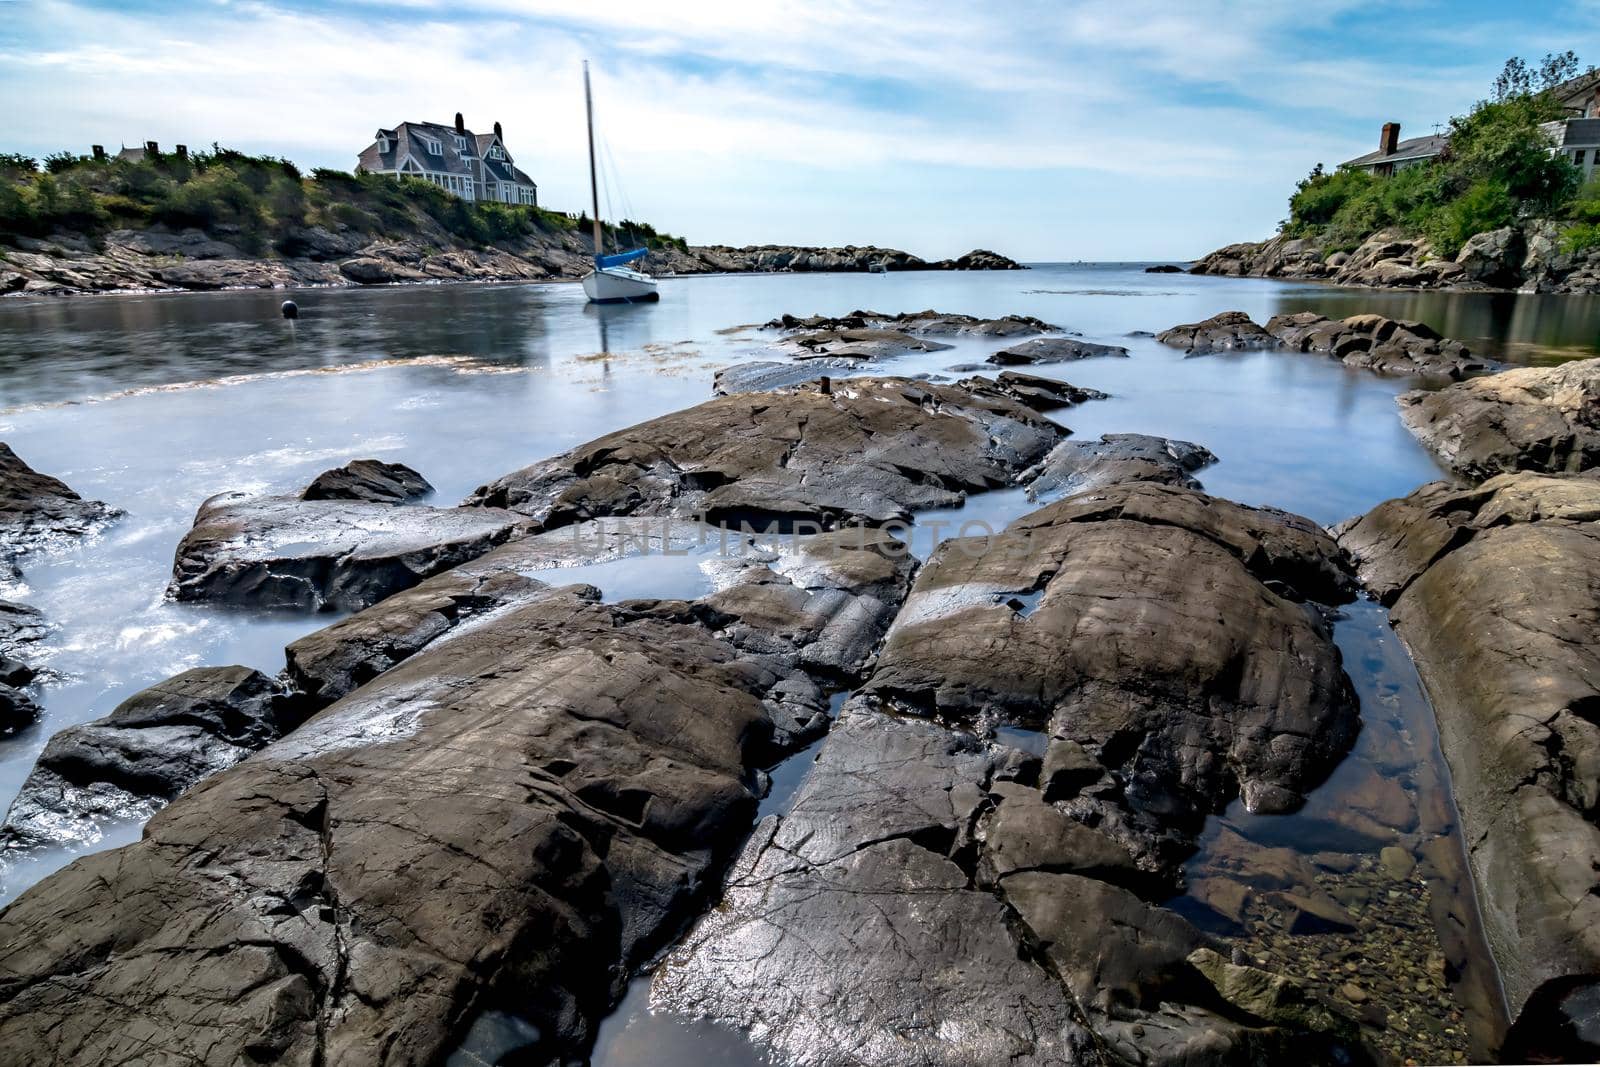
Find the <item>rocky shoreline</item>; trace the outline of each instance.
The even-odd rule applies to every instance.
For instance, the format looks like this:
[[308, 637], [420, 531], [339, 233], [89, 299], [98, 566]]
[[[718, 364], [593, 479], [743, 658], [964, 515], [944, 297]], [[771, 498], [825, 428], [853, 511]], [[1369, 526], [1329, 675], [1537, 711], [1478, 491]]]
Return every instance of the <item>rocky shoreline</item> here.
[[1353, 250], [1328, 248], [1315, 239], [1295, 238], [1280, 234], [1262, 242], [1242, 242], [1215, 250], [1194, 263], [1188, 273], [1202, 275], [1275, 278], [1362, 287], [1585, 294], [1600, 294], [1600, 248], [1572, 254], [1561, 249], [1563, 224], [1548, 220], [1536, 220], [1472, 236], [1452, 259], [1436, 255], [1428, 241], [1391, 230], [1378, 231]]
[[[117, 230], [93, 240], [80, 235], [58, 234], [48, 239], [0, 236], [0, 294], [57, 295], [116, 292], [187, 291], [479, 281], [558, 281], [578, 279], [592, 267], [592, 243], [573, 232], [544, 233], [485, 248], [470, 247], [435, 227], [412, 240], [394, 241], [312, 227], [298, 236], [295, 245], [307, 251], [300, 257], [253, 257], [225, 239], [199, 231]], [[649, 254], [651, 271], [662, 277], [717, 273], [864, 272], [879, 264], [892, 271], [1025, 269], [1018, 262], [979, 248], [955, 259], [930, 261], [899, 250], [865, 246], [833, 248], [770, 246], [666, 246]]]
[[[1129, 355], [1032, 318], [861, 312], [773, 321], [775, 359], [723, 369], [711, 400], [604, 436], [487, 482], [456, 507], [423, 502], [429, 483], [412, 469], [362, 460], [322, 474], [297, 495], [208, 499], [175, 555], [170, 596], [230, 608], [351, 612], [290, 645], [278, 677], [232, 666], [192, 669], [52, 738], [0, 828], [0, 860], [79, 835], [107, 813], [149, 819], [140, 842], [76, 859], [0, 911], [0, 1059], [54, 1064], [164, 1057], [212, 1062], [437, 1063], [514, 1019], [520, 1063], [580, 1062], [629, 981], [650, 966], [656, 1006], [744, 1029], [785, 1063], [1378, 1063], [1420, 1054], [1439, 1062], [1499, 1051], [1540, 1062], [1595, 1054], [1596, 786], [1600, 561], [1600, 360], [1505, 372], [1422, 325], [1377, 317], [1278, 316], [1263, 326], [1234, 311], [1156, 335], [1189, 355], [1253, 347], [1446, 385], [1401, 397], [1408, 425], [1463, 481], [1433, 483], [1336, 528], [1205, 492], [1205, 445], [1132, 433], [1079, 441], [1045, 414], [1104, 396], [1004, 366]], [[1385, 775], [1382, 759], [1407, 747], [1391, 721], [1359, 703], [1333, 630], [1364, 592], [1388, 606], [1432, 699], [1465, 830], [1465, 861], [1441, 780]], [[1340, 850], [1312, 855], [1244, 838], [1243, 821], [1300, 811], [1360, 743], [1374, 764], [1352, 784]], [[0, 530], [31, 539], [113, 516], [17, 461], [0, 467]], [[653, 554], [697, 554], [707, 589], [691, 598], [611, 600], [560, 571]], [[919, 564], [901, 538], [915, 515], [997, 489], [1025, 490], [1035, 509], [997, 533], [944, 540]], [[1451, 998], [1474, 927], [1473, 883], [1514, 1018], [1464, 1023]], [[884, 365], [954, 335], [991, 339], [990, 362], [921, 380], [886, 375]], [[820, 739], [814, 764], [791, 803], [751, 827], [774, 765]]]

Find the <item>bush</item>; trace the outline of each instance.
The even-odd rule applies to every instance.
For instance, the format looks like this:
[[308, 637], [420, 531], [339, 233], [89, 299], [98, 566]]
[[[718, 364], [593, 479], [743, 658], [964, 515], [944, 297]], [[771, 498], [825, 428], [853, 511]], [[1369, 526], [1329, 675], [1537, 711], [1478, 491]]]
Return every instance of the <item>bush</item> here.
[[1517, 208], [1515, 200], [1504, 186], [1493, 181], [1485, 180], [1473, 184], [1462, 195], [1432, 212], [1425, 222], [1423, 228], [1436, 253], [1451, 259], [1472, 236], [1510, 225], [1516, 218]]
[[1561, 247], [1564, 252], [1571, 254], [1581, 253], [1594, 249], [1600, 249], [1600, 223], [1581, 223], [1570, 227], [1564, 231]]

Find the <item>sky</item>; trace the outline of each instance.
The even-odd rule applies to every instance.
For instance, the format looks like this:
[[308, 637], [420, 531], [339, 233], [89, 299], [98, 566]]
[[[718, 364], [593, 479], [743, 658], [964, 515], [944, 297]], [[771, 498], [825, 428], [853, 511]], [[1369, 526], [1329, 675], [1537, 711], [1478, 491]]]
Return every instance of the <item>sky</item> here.
[[1294, 183], [1319, 161], [1330, 166], [1375, 148], [1383, 121], [1402, 122], [1402, 137], [1427, 134], [1484, 95], [1505, 59], [1575, 48], [1587, 63], [1600, 61], [1600, 0], [1544, 2], [1058, 0], [1054, 3], [919, 3], [914, 0], [605, 0], [584, 4], [551, 0], [189, 0], [0, 0], [0, 150], [35, 154], [146, 142], [228, 146], [348, 171], [377, 128], [408, 120], [450, 123], [458, 110], [480, 132], [501, 121], [509, 150], [538, 183], [543, 206], [577, 211], [587, 204], [581, 61], [593, 64], [597, 120], [616, 181], [611, 206], [697, 243], [883, 244], [937, 259], [984, 246], [1025, 261], [1190, 259], [1229, 242], [1264, 238], [1276, 228]]

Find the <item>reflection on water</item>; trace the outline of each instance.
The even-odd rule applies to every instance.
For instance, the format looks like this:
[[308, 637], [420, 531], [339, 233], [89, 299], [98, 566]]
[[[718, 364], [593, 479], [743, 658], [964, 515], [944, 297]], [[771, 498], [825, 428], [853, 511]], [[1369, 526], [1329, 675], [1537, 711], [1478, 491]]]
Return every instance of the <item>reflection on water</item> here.
[[[32, 465], [128, 512], [96, 540], [25, 561], [24, 584], [0, 593], [38, 605], [57, 627], [42, 654], [59, 679], [43, 689], [44, 722], [0, 744], [0, 804], [9, 801], [51, 732], [104, 714], [130, 693], [195, 664], [243, 663], [276, 672], [284, 644], [330, 620], [171, 605], [163, 598], [174, 549], [204, 498], [220, 491], [292, 492], [325, 468], [365, 455], [409, 464], [427, 475], [445, 504], [500, 474], [602, 434], [706, 399], [716, 367], [770, 355], [771, 334], [740, 326], [788, 313], [922, 310], [1035, 315], [1095, 340], [1128, 345], [1132, 359], [1096, 359], [1033, 369], [1113, 396], [1055, 414], [1080, 437], [1138, 431], [1199, 442], [1221, 459], [1200, 474], [1208, 490], [1249, 503], [1276, 505], [1333, 523], [1441, 473], [1398, 423], [1393, 399], [1408, 383], [1350, 370], [1318, 355], [1243, 353], [1188, 359], [1130, 331], [1154, 331], [1236, 308], [1262, 321], [1278, 312], [1313, 310], [1336, 316], [1368, 311], [1421, 320], [1495, 357], [1524, 362], [1600, 353], [1600, 298], [1380, 292], [1312, 287], [1263, 280], [1146, 276], [1136, 268], [1042, 266], [1032, 272], [744, 276], [666, 280], [660, 305], [593, 309], [572, 285], [449, 286], [296, 292], [301, 318], [280, 318], [281, 291], [0, 301], [0, 436]], [[1410, 794], [1442, 796], [1432, 722], [1418, 692], [1358, 680], [1368, 714], [1398, 700], [1411, 735]], [[964, 509], [926, 515], [910, 536], [918, 557], [970, 518], [998, 528], [1034, 507], [1019, 490], [975, 496]], [[630, 564], [575, 576], [606, 587], [608, 597], [700, 592], [703, 575], [682, 563], [669, 574]], [[952, 351], [913, 354], [883, 365], [884, 373], [935, 374], [984, 359], [998, 344], [960, 337]], [[65, 860], [59, 855], [0, 875], [0, 899], [7, 899]], [[1337, 806], [1344, 775], [1358, 773], [1359, 758], [1316, 795], [1298, 827]], [[1453, 995], [1467, 1004], [1471, 951], [1452, 950]], [[774, 772], [790, 788], [809, 764], [804, 758]], [[1253, 836], [1271, 833], [1233, 812], [1228, 821]], [[130, 838], [134, 828], [109, 826], [102, 846]], [[1450, 894], [1445, 891], [1420, 882], [1423, 906]], [[1434, 837], [1455, 840], [1442, 822]]]

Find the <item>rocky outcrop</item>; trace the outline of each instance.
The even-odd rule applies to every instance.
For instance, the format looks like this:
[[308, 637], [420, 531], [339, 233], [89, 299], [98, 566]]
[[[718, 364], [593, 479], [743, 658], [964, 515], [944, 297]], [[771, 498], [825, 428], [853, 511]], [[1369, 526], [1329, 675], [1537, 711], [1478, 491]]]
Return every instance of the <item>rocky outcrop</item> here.
[[1106, 399], [1108, 394], [1091, 388], [1079, 387], [1063, 381], [1012, 371], [1002, 371], [994, 379], [978, 375], [958, 382], [964, 388], [997, 389], [1037, 411], [1053, 410], [1095, 400]]
[[[79, 235], [57, 234], [46, 240], [12, 236], [0, 248], [0, 291], [42, 294], [175, 289], [209, 291], [225, 289], [457, 281], [509, 281], [577, 279], [592, 266], [592, 245], [587, 234], [559, 228], [501, 241], [490, 247], [474, 246], [425, 217], [412, 218], [415, 233], [404, 239], [377, 238], [353, 229], [303, 228], [289, 235], [275, 252], [259, 255], [197, 230], [116, 230], [91, 240]], [[903, 251], [868, 246], [835, 248], [788, 246], [663, 246], [651, 251], [647, 266], [657, 275], [764, 272], [864, 272], [880, 264], [893, 271], [1023, 269], [1019, 263], [978, 249], [957, 259], [929, 262]]]
[[33, 724], [41, 714], [41, 710], [36, 701], [19, 686], [0, 683], [0, 737], [9, 736]]
[[1338, 321], [1309, 312], [1273, 316], [1264, 327], [1283, 347], [1296, 351], [1324, 353], [1350, 366], [1391, 374], [1442, 377], [1458, 380], [1499, 367], [1495, 362], [1475, 357], [1463, 343], [1443, 337], [1421, 322], [1394, 320], [1375, 314], [1355, 315]]
[[1191, 474], [1217, 460], [1206, 448], [1193, 443], [1140, 434], [1107, 434], [1095, 441], [1063, 441], [1054, 448], [1039, 465], [1024, 474], [1030, 499], [1080, 493], [1121, 483], [1150, 482], [1199, 489], [1201, 484]]
[[102, 526], [120, 514], [118, 510], [100, 502], [85, 500], [60, 480], [32, 469], [6, 444], [0, 442], [0, 567], [29, 550], [58, 539], [79, 537]]
[[204, 777], [232, 765], [290, 730], [301, 718], [296, 702], [277, 684], [255, 670], [237, 666], [193, 669], [129, 697], [103, 718], [64, 729], [51, 737], [0, 825], [0, 863], [41, 844], [95, 840], [100, 821], [143, 818]]
[[1156, 334], [1156, 339], [1164, 344], [1196, 354], [1216, 351], [1254, 349], [1271, 347], [1276, 343], [1274, 338], [1242, 312], [1231, 311], [1220, 313], [1200, 322], [1175, 326]]
[[435, 490], [417, 471], [402, 464], [393, 464], [371, 459], [352, 461], [344, 466], [326, 471], [313, 480], [301, 494], [302, 500], [354, 500], [381, 503], [403, 503], [429, 495]]
[[823, 377], [847, 376], [859, 372], [864, 365], [860, 360], [844, 358], [814, 357], [799, 362], [755, 361], [736, 364], [717, 369], [714, 374], [713, 395], [724, 396], [741, 393], [768, 391], [816, 382]]
[[1511, 471], [1577, 472], [1600, 464], [1600, 359], [1588, 359], [1546, 368], [1527, 367], [1462, 382], [1437, 391], [1413, 391], [1399, 397], [1402, 419], [1413, 434], [1456, 473], [1476, 480]]
[[[1045, 508], [993, 538], [944, 541], [921, 573], [862, 692], [846, 705], [791, 809], [760, 824], [727, 880], [724, 896], [655, 973], [652, 1003], [747, 1029], [774, 1047], [779, 1061], [818, 1064], [1225, 1062], [1364, 1062], [1352, 1021], [1322, 1007], [1289, 980], [1228, 959], [1184, 920], [1157, 904], [1204, 817], [1242, 789], [1252, 808], [1282, 811], [1326, 771], [1355, 735], [1354, 704], [1323, 620], [1298, 599], [1306, 592], [1345, 600], [1353, 586], [1329, 537], [1308, 521], [1156, 485], [1124, 485]], [[1043, 756], [983, 738], [997, 721], [1045, 728]]]
[[1254, 811], [1290, 811], [1348, 749], [1356, 730], [1354, 699], [1322, 616], [1305, 602], [1348, 600], [1352, 587], [1333, 541], [1311, 522], [1282, 512], [1248, 508], [1183, 488], [1141, 482], [1073, 496], [1023, 517], [992, 538], [947, 540], [935, 551], [892, 628], [865, 691], [907, 711], [978, 722], [984, 715], [1046, 731], [1053, 747], [1092, 759], [1061, 796], [1077, 816], [1117, 838], [1150, 874], [1171, 877], [1174, 858], [1189, 850], [1205, 811], [1218, 811], [1236, 794]]
[[1600, 755], [1600, 599], [1600, 477], [1518, 473], [1496, 476], [1475, 489], [1434, 482], [1399, 500], [1385, 502], [1343, 530], [1339, 541], [1357, 557], [1363, 578], [1384, 600], [1430, 694], [1452, 778], [1484, 920], [1515, 1021], [1502, 1054], [1513, 1062], [1581, 1062], [1600, 1055], [1600, 985], [1600, 830], [1595, 821]]
[[1470, 237], [1453, 259], [1436, 255], [1429, 241], [1394, 230], [1376, 231], [1354, 250], [1332, 250], [1316, 239], [1278, 235], [1266, 241], [1234, 244], [1214, 251], [1195, 263], [1190, 273], [1230, 276], [1249, 276], [1319, 281], [1352, 286], [1466, 290], [1502, 288], [1551, 293], [1600, 293], [1600, 250], [1572, 253], [1563, 252], [1561, 234], [1568, 224], [1550, 220], [1533, 220], [1515, 227], [1506, 227]]
[[[577, 528], [519, 541], [370, 608], [291, 647], [289, 677], [330, 705], [289, 735], [197, 786], [152, 818], [138, 844], [82, 859], [16, 900], [0, 921], [0, 1048], [31, 1062], [117, 1061], [139, 1056], [357, 1063], [442, 1061], [477, 1017], [507, 1010], [528, 1021], [539, 1061], [579, 1057], [630, 973], [680, 931], [751, 819], [764, 765], [827, 721], [823, 684], [859, 673], [909, 585], [913, 564], [887, 533], [856, 529], [784, 542], [762, 554], [720, 560], [718, 590], [702, 600], [598, 603], [594, 588], [551, 589], [522, 572], [639, 549], [640, 532], [615, 522], [584, 532], [585, 550], [559, 547]], [[683, 542], [693, 524], [663, 524], [656, 547]]]
[[1009, 315], [996, 318], [982, 318], [964, 314], [928, 310], [890, 315], [873, 311], [859, 310], [837, 317], [818, 315], [803, 317], [785, 314], [767, 322], [763, 328], [808, 332], [831, 332], [851, 330], [890, 330], [917, 336], [962, 335], [1007, 337], [1059, 332], [1059, 328], [1031, 316]]
[[795, 333], [775, 347], [797, 360], [824, 359], [831, 361], [847, 360], [858, 363], [880, 361], [915, 351], [927, 352], [948, 349], [953, 346], [898, 330], [877, 328], [842, 328]]
[[1016, 344], [992, 354], [987, 358], [987, 362], [999, 365], [1023, 365], [1061, 362], [1106, 356], [1126, 358], [1129, 354], [1126, 348], [1083, 341], [1072, 337], [1048, 337], [1033, 339]]
[[564, 454], [513, 473], [477, 490], [467, 503], [519, 512], [546, 529], [607, 515], [703, 515], [713, 522], [814, 522], [826, 527], [855, 522], [878, 525], [927, 508], [955, 506], [968, 493], [1012, 484], [1017, 474], [1039, 460], [1063, 434], [1062, 429], [1000, 390], [882, 378], [842, 379], [828, 394], [807, 386], [727, 396], [605, 436]]
[[252, 497], [242, 493], [223, 493], [202, 503], [193, 526], [177, 547], [169, 595], [180, 601], [204, 601], [259, 608], [285, 608], [309, 611], [361, 609], [438, 572], [480, 555], [527, 528], [524, 517], [494, 508], [435, 508], [416, 505], [401, 507], [358, 500], [308, 500], [287, 496]]

